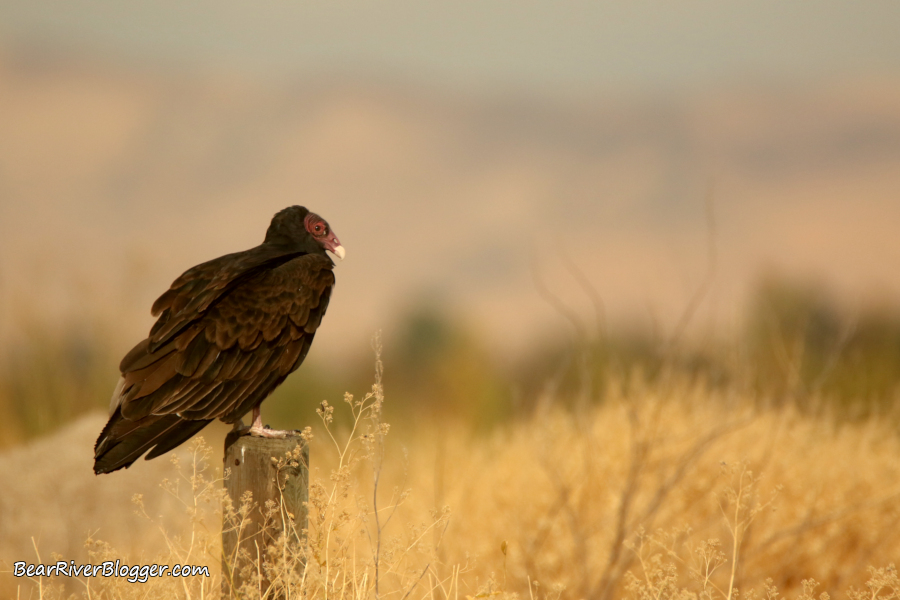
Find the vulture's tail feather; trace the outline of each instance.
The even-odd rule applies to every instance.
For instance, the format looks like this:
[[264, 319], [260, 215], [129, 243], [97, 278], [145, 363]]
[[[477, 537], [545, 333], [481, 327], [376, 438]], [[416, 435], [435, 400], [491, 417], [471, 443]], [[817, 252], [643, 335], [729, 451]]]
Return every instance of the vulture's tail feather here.
[[108, 473], [128, 467], [147, 451], [153, 448], [147, 459], [158, 456], [178, 446], [207, 425], [212, 420], [187, 420], [175, 415], [150, 415], [133, 421], [123, 418], [117, 407], [95, 444], [95, 457], [94, 470], [95, 474]]
[[146, 461], [160, 456], [182, 444], [210, 423], [213, 420], [182, 420], [178, 428], [168, 433], [163, 441], [158, 442], [154, 449], [145, 457]]

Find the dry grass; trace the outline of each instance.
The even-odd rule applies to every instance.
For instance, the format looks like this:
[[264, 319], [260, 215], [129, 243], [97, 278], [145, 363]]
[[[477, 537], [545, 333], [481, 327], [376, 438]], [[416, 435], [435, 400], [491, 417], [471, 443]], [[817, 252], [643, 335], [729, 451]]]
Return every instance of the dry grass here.
[[[604, 405], [574, 413], [547, 405], [531, 418], [480, 437], [452, 425], [434, 423], [397, 434], [380, 422], [381, 383], [360, 401], [349, 396], [337, 412], [325, 403], [320, 408], [321, 426], [313, 429], [308, 542], [282, 538], [267, 555], [245, 564], [247, 579], [241, 597], [347, 598], [436, 599], [511, 597], [542, 599], [571, 598], [775, 598], [777, 594], [805, 599], [824, 593], [854, 598], [900, 598], [900, 580], [892, 565], [900, 556], [900, 438], [877, 419], [840, 426], [834, 418], [803, 416], [789, 409], [759, 411], [752, 398], [713, 390], [686, 379], [671, 378], [649, 385], [637, 377], [610, 387]], [[137, 502], [147, 531], [157, 528], [158, 552], [121, 552], [94, 539], [87, 540], [92, 559], [111, 557], [132, 564], [151, 562], [209, 564], [214, 576], [131, 583], [119, 578], [73, 581], [56, 577], [29, 582], [5, 576], [4, 590], [22, 597], [153, 598], [216, 598], [220, 593], [221, 475], [209, 447], [197, 442], [177, 459], [169, 479], [157, 493], [179, 500], [159, 517], [141, 509], [152, 497]], [[241, 507], [226, 511], [226, 527], [240, 522]], [[259, 593], [261, 576], [276, 583], [267, 595]], [[173, 530], [168, 524], [187, 513], [189, 524]], [[112, 514], [133, 510], [124, 503], [108, 507]], [[34, 558], [4, 555], [3, 562]]]

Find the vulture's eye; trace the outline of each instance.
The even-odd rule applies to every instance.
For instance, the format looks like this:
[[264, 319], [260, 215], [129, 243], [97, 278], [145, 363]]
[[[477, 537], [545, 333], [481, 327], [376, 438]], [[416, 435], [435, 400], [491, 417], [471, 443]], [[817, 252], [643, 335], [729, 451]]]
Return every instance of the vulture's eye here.
[[323, 223], [319, 223], [314, 226], [314, 232], [317, 234], [323, 234], [325, 229]]

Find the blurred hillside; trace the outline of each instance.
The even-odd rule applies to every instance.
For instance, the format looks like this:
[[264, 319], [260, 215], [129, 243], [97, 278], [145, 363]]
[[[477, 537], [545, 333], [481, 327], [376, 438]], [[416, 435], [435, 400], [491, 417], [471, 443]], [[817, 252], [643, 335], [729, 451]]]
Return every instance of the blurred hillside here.
[[[390, 80], [314, 79], [271, 83], [216, 72], [172, 71], [25, 46], [0, 54], [0, 337], [7, 411], [25, 411], [10, 423], [29, 423], [5, 442], [27, 438], [106, 401], [118, 358], [150, 328], [149, 306], [177, 275], [195, 263], [259, 243], [273, 212], [299, 202], [328, 218], [349, 252], [337, 269], [338, 288], [308, 365], [279, 398], [300, 393], [310, 402], [342, 394], [348, 381], [369, 381], [367, 341], [380, 328], [399, 368], [388, 370], [411, 403], [429, 389], [432, 405], [456, 407], [466, 419], [496, 420], [534, 403], [544, 387], [601, 389], [605, 369], [661, 369], [676, 338], [685, 368], [783, 396], [831, 385], [837, 397], [891, 398], [896, 388], [897, 306], [900, 302], [900, 249], [895, 233], [900, 213], [900, 79], [824, 80], [814, 87], [746, 85], [673, 94], [559, 97], [519, 94], [465, 94]], [[846, 369], [840, 383], [822, 377], [844, 363], [844, 348], [874, 371]], [[292, 424], [293, 412], [283, 400], [272, 400], [274, 423]], [[777, 285], [767, 287], [766, 272], [780, 273]], [[759, 309], [761, 296], [778, 310]]]
[[610, 322], [651, 321], [670, 331], [707, 272], [706, 197], [714, 198], [717, 263], [713, 289], [701, 312], [703, 325], [727, 332], [739, 322], [750, 287], [765, 266], [793, 275], [816, 277], [852, 303], [870, 295], [900, 299], [900, 248], [893, 234], [900, 217], [900, 81], [836, 81], [792, 89], [751, 86], [656, 97], [598, 97], [567, 101], [508, 95], [460, 96], [444, 90], [390, 82], [295, 81], [277, 85], [206, 73], [161, 71], [25, 48], [0, 57], [0, 340], [20, 339], [24, 322], [108, 324], [121, 351], [149, 328], [148, 305], [184, 269], [203, 260], [258, 243], [273, 212], [292, 203], [306, 204], [329, 219], [348, 249], [348, 259], [338, 266], [338, 290], [315, 352], [330, 356], [360, 345], [422, 295], [441, 298], [482, 331], [492, 350], [509, 350], [562, 325], [535, 290], [532, 259], [548, 285], [582, 312], [592, 305], [566, 267], [567, 254], [598, 291]]

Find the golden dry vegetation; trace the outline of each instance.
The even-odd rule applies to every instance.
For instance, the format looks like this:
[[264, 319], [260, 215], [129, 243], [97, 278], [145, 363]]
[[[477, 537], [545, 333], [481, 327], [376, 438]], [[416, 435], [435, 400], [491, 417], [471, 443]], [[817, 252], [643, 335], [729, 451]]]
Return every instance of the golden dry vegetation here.
[[[609, 384], [602, 404], [566, 410], [544, 397], [531, 417], [476, 435], [464, 427], [433, 422], [392, 431], [381, 422], [382, 393], [379, 383], [363, 398], [319, 406], [320, 424], [312, 429], [308, 544], [288, 540], [257, 564], [280, 591], [293, 598], [813, 598], [826, 591], [831, 597], [897, 598], [900, 582], [892, 564], [900, 557], [900, 439], [886, 414], [844, 424], [834, 414], [804, 415], [792, 408], [762, 408], [757, 398], [726, 389], [715, 390], [694, 379], [665, 373], [651, 383], [638, 374]], [[139, 509], [132, 534], [144, 540], [128, 552], [92, 537], [85, 544], [88, 560], [121, 559], [124, 564], [151, 562], [209, 564], [213, 577], [159, 578], [136, 584], [123, 579], [39, 578], [29, 583], [4, 575], [4, 594], [24, 597], [219, 598], [222, 472], [217, 467], [218, 452], [199, 442], [173, 456], [161, 488], [145, 486], [136, 506], [123, 490], [116, 501], [107, 496], [104, 510], [109, 517]], [[41, 551], [44, 563], [54, 549], [22, 540], [16, 553]], [[226, 527], [241, 520], [240, 506], [227, 510]], [[378, 481], [377, 516], [373, 508], [373, 481]], [[128, 474], [162, 462], [139, 463]], [[243, 597], [261, 596], [246, 584]]]

